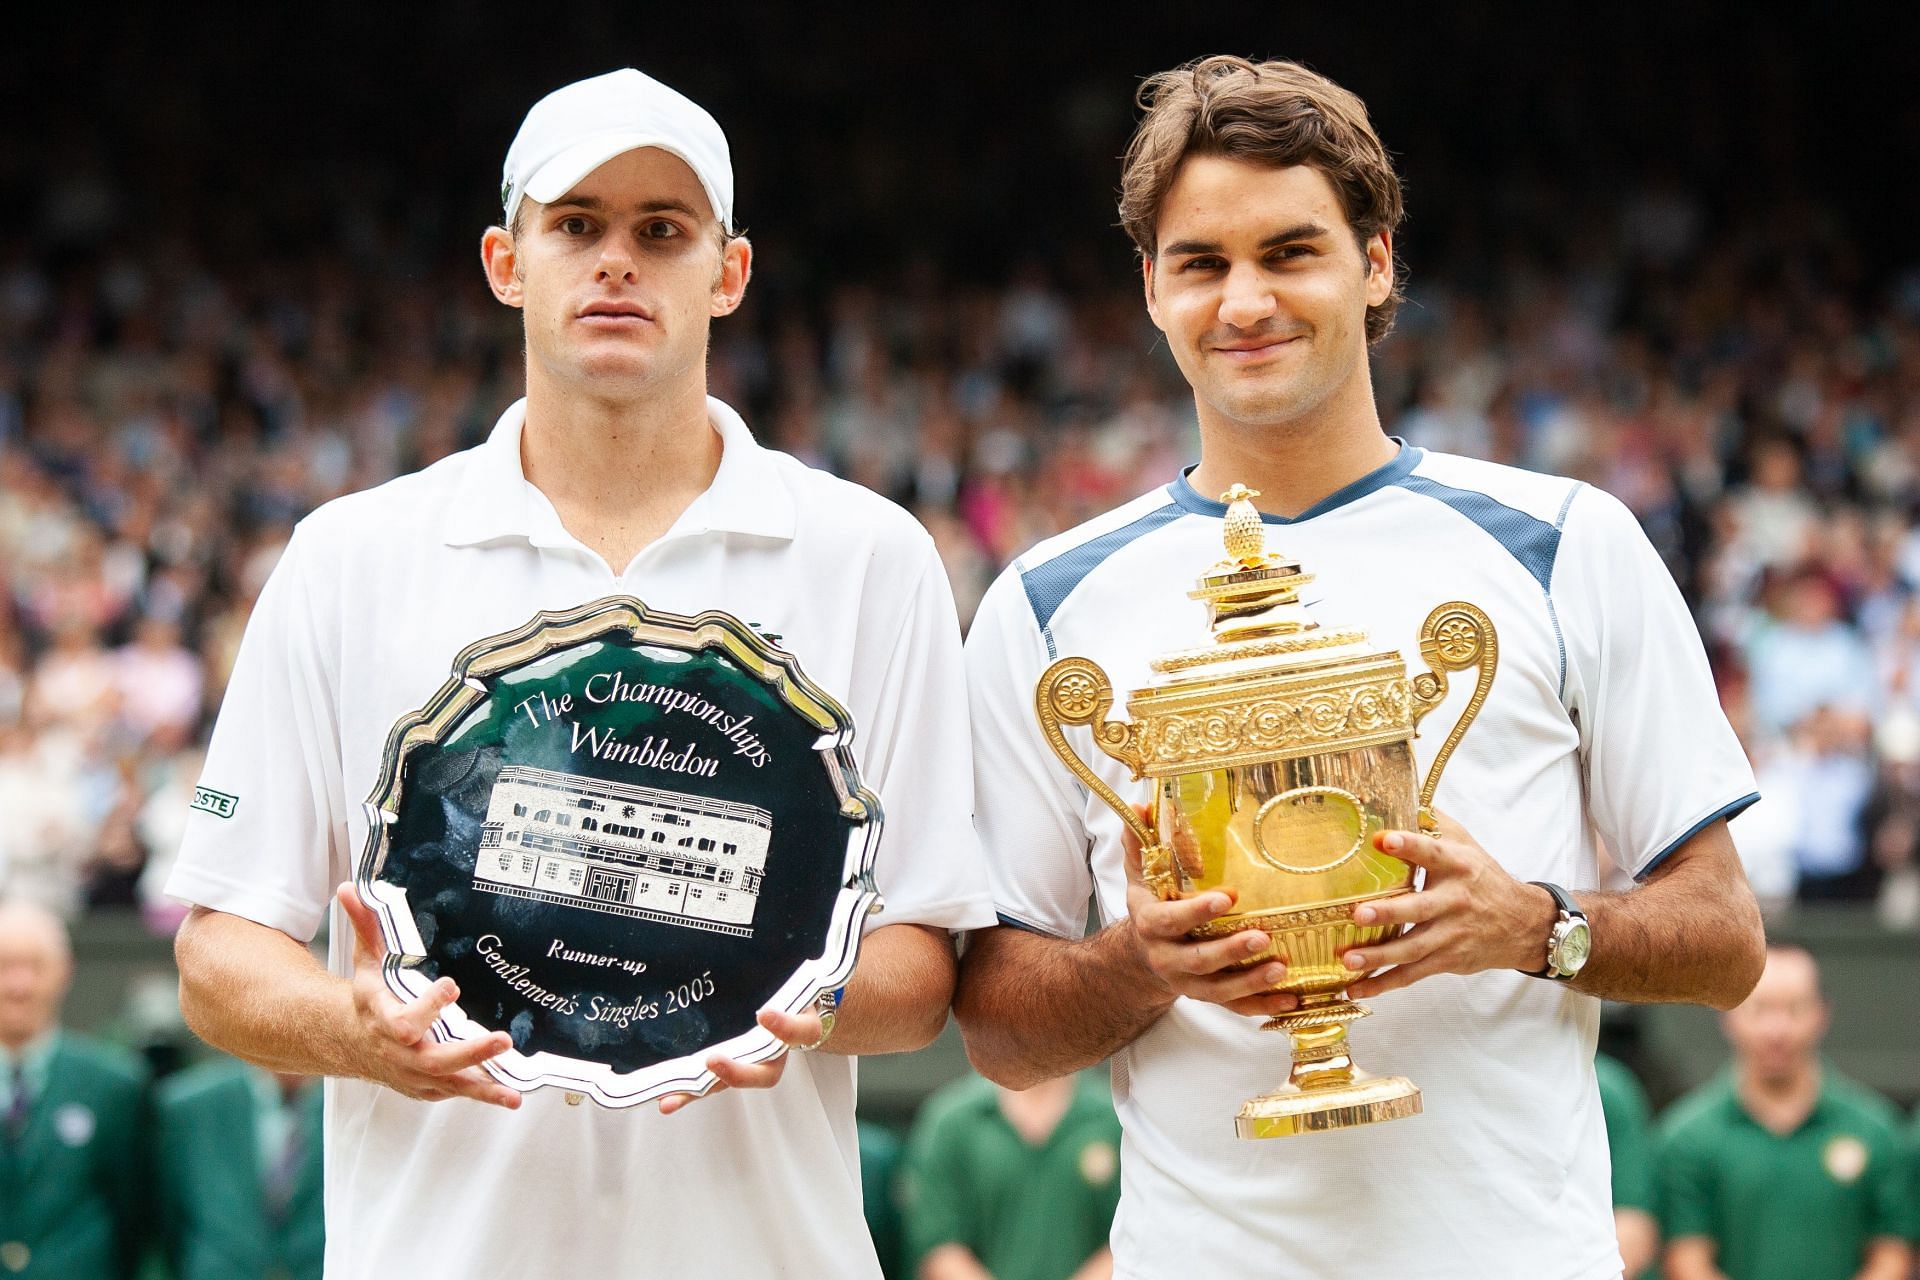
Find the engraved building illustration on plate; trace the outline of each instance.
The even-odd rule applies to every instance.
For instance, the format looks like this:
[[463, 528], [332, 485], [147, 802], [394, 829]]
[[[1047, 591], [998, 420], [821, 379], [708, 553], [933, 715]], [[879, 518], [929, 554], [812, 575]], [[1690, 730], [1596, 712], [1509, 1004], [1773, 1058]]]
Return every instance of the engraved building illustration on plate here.
[[501, 769], [491, 792], [473, 880], [474, 889], [750, 938], [772, 829], [771, 814], [760, 807], [516, 765]]

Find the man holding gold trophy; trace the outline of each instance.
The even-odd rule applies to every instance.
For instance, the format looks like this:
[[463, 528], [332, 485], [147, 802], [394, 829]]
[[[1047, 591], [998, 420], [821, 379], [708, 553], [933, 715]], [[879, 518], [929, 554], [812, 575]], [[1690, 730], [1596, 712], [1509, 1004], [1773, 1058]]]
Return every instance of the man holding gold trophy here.
[[[206, 1040], [272, 1070], [324, 1075], [327, 1275], [658, 1277], [784, 1275], [872, 1280], [881, 1273], [861, 1215], [852, 1055], [917, 1049], [944, 1026], [956, 968], [951, 933], [992, 920], [969, 819], [964, 693], [955, 608], [930, 536], [878, 496], [760, 446], [734, 410], [706, 393], [708, 331], [743, 301], [752, 255], [735, 222], [727, 140], [706, 110], [632, 68], [568, 85], [533, 106], [506, 157], [502, 218], [481, 244], [489, 288], [524, 317], [527, 388], [483, 444], [377, 489], [329, 502], [300, 524], [248, 623], [169, 892], [197, 905], [177, 938], [183, 1013]], [[317, 965], [304, 946], [331, 911], [329, 964]]]
[[[1724, 821], [1757, 798], [1682, 598], [1625, 506], [1584, 484], [1426, 451], [1383, 435], [1369, 382], [1368, 347], [1388, 332], [1397, 300], [1398, 178], [1357, 97], [1293, 63], [1212, 58], [1151, 78], [1122, 178], [1121, 219], [1141, 252], [1146, 305], [1197, 397], [1202, 459], [1173, 482], [1026, 553], [989, 590], [968, 638], [977, 817], [1002, 924], [971, 936], [955, 1005], [976, 1067], [1011, 1088], [1112, 1059], [1115, 1101], [1125, 1129], [1114, 1269], [1122, 1277], [1379, 1275], [1570, 1280], [1617, 1276], [1605, 1136], [1592, 1065], [1601, 999], [1737, 1004], [1763, 963], [1761, 924]], [[1595, 893], [1597, 840], [1641, 882], [1625, 894]]]

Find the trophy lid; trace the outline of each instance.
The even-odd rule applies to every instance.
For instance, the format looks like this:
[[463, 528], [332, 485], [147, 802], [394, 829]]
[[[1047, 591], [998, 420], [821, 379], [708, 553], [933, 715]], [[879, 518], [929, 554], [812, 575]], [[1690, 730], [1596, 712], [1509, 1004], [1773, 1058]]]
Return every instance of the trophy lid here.
[[1265, 548], [1265, 525], [1251, 500], [1260, 493], [1236, 482], [1219, 499], [1227, 505], [1223, 533], [1226, 555], [1201, 575], [1188, 597], [1207, 603], [1213, 643], [1199, 648], [1167, 653], [1151, 662], [1152, 668], [1161, 674], [1183, 673], [1208, 667], [1207, 675], [1225, 674], [1218, 669], [1228, 663], [1239, 669], [1280, 661], [1321, 663], [1360, 656], [1368, 635], [1361, 628], [1324, 628], [1298, 596], [1302, 587], [1316, 579], [1296, 559]]

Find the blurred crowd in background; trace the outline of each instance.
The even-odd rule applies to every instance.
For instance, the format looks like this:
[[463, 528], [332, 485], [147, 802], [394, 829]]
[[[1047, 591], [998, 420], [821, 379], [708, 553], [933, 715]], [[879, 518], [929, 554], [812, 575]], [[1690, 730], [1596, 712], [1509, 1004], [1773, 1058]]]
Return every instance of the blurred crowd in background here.
[[[439, 3], [387, 7], [377, 33], [353, 8], [263, 7], [214, 34], [168, 9], [63, 23], [0, 50], [0, 105], [12, 123], [0, 178], [0, 542], [0, 899], [35, 899], [76, 923], [131, 908], [164, 937], [184, 910], [160, 894], [248, 613], [296, 521], [320, 504], [476, 444], [522, 388], [520, 320], [485, 291], [476, 252], [502, 153], [526, 105], [556, 84], [632, 61], [710, 105], [729, 133], [756, 273], [743, 311], [715, 327], [710, 381], [767, 443], [866, 484], [911, 508], [938, 540], [965, 624], [991, 577], [1032, 543], [1169, 480], [1198, 455], [1191, 395], [1149, 322], [1111, 200], [1137, 78], [1204, 52], [1299, 55], [1361, 93], [1408, 180], [1408, 301], [1373, 366], [1383, 424], [1413, 444], [1586, 479], [1634, 510], [1691, 604], [1764, 798], [1733, 825], [1752, 882], [1770, 911], [1844, 902], [1898, 930], [1920, 923], [1920, 267], [1887, 230], [1920, 181], [1896, 164], [1920, 129], [1900, 15], [1864, 27], [1809, 8], [1772, 18], [1681, 0], [1623, 21], [1603, 7], [1517, 21], [1490, 3], [1456, 4], [1438, 24], [1330, 14], [1170, 12], [1090, 29], [1079, 14], [898, 11], [849, 32], [801, 7], [755, 6], [678, 28], [589, 0], [502, 57], [501, 30], [524, 31], [522, 9]], [[909, 1141], [869, 1128], [869, 1211], [883, 1254], [901, 1263], [972, 1231], [981, 1258], [1009, 1239], [1029, 1262], [1045, 1252], [1000, 1223], [903, 1225], [885, 1187], [951, 1214], [962, 1152], [988, 1171], [1033, 1125], [971, 1079], [928, 1101]], [[226, 1141], [226, 1160], [259, 1158], [263, 1190], [296, 1161], [310, 1091], [215, 1062], [161, 1085], [181, 1187], [194, 1137], [237, 1131], [212, 1105], [260, 1115], [261, 1151]], [[1112, 1112], [1056, 1089], [1055, 1177], [1079, 1196], [1087, 1243], [1045, 1202], [1053, 1249], [1096, 1249], [1114, 1178]], [[66, 1140], [28, 1124], [33, 1082], [0, 1080], [0, 1139]], [[1833, 1215], [1774, 1215], [1794, 1231]]]
[[[1765, 799], [1736, 824], [1737, 841], [1762, 898], [1875, 902], [1890, 923], [1920, 919], [1920, 275], [1873, 277], [1829, 210], [1793, 200], [1717, 225], [1683, 188], [1653, 183], [1574, 218], [1517, 190], [1497, 249], [1415, 261], [1398, 331], [1376, 351], [1375, 385], [1386, 428], [1419, 445], [1585, 478], [1635, 510], [1695, 609], [1727, 704], [1755, 761]], [[164, 930], [176, 911], [158, 894], [247, 613], [293, 524], [316, 505], [477, 443], [520, 388], [518, 317], [485, 293], [476, 263], [410, 256], [423, 229], [363, 219], [336, 245], [224, 257], [198, 239], [145, 241], [109, 173], [81, 168], [46, 190], [35, 236], [0, 248], [0, 800], [0, 889], [41, 899], [71, 915], [95, 906], [138, 905]], [[992, 575], [1030, 544], [1169, 479], [1196, 455], [1192, 398], [1150, 325], [1136, 288], [1109, 253], [1020, 258], [992, 283], [916, 256], [878, 280], [782, 289], [778, 248], [761, 250], [777, 298], [715, 328], [713, 392], [741, 407], [764, 440], [896, 498], [924, 520], [944, 552], [964, 622]], [[475, 239], [478, 226], [434, 229], [441, 240]]]

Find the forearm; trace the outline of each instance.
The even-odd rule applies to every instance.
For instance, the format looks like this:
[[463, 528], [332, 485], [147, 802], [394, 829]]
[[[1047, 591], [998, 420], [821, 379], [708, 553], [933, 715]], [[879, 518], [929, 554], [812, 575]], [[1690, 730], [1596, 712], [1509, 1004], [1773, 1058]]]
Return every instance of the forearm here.
[[1053, 938], [1002, 925], [973, 934], [962, 963], [955, 1007], [972, 1064], [982, 1074], [1008, 1088], [1020, 1089], [1094, 1065], [1142, 1035], [1174, 1001], [1173, 992], [1148, 968], [1130, 922], [1123, 920], [1086, 939], [1075, 941]]
[[1068, 1280], [1111, 1280], [1113, 1272], [1112, 1256], [1109, 1248], [1103, 1246], [1087, 1259], [1072, 1275]]
[[1691, 840], [1645, 883], [1625, 893], [1581, 893], [1574, 896], [1586, 913], [1592, 933], [1592, 954], [1573, 984], [1578, 990], [1607, 999], [1631, 1002], [1692, 1002], [1730, 1010], [1750, 993], [1766, 960], [1764, 930], [1758, 907], [1722, 822]]
[[822, 1051], [850, 1055], [868, 1055], [918, 1050], [932, 1041], [944, 1027], [956, 980], [956, 960], [952, 942], [945, 930], [919, 925], [885, 925], [862, 939], [860, 955], [836, 1013], [833, 1029]]
[[313, 1075], [356, 1075], [352, 1046], [353, 998], [350, 984], [323, 969], [305, 947], [282, 932], [230, 914], [195, 907], [176, 937], [181, 1010], [189, 1028], [212, 1046], [272, 1070]]
[[917, 1280], [993, 1280], [992, 1275], [966, 1246], [956, 1243], [946, 1243], [933, 1248], [923, 1257], [916, 1271]]
[[1642, 1209], [1622, 1207], [1614, 1211], [1617, 1241], [1624, 1265], [1624, 1275], [1630, 1278], [1637, 1277], [1656, 1261], [1658, 1256], [1659, 1228], [1652, 1214]]
[[1665, 1280], [1728, 1280], [1715, 1264], [1715, 1245], [1709, 1238], [1696, 1236], [1673, 1241], [1666, 1251], [1663, 1273]]
[[1856, 1275], [1856, 1280], [1908, 1280], [1914, 1253], [1905, 1242], [1893, 1237], [1879, 1237], [1870, 1242], [1864, 1266]]

